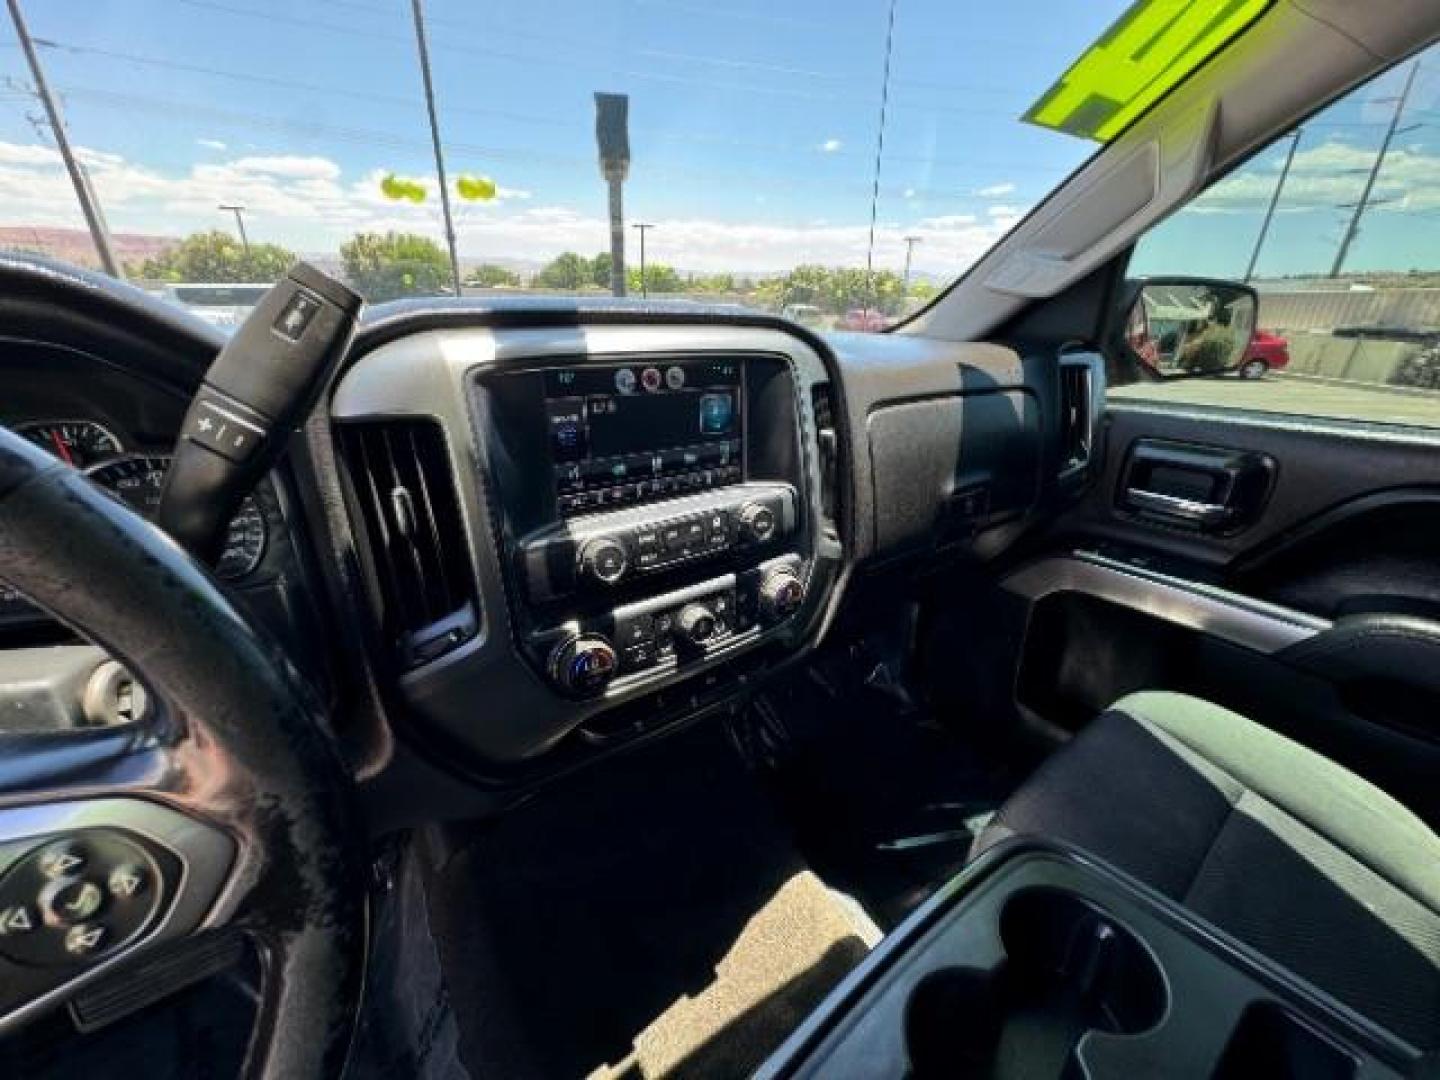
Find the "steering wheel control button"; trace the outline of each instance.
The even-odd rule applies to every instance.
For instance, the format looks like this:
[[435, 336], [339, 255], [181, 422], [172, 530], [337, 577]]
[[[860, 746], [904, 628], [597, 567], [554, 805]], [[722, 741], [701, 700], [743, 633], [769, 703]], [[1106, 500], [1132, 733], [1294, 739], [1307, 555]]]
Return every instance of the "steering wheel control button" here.
[[48, 879], [53, 880], [75, 874], [85, 867], [86, 859], [83, 849], [76, 843], [69, 841], [61, 841], [47, 846], [40, 852], [38, 863], [41, 874]]
[[34, 968], [71, 966], [134, 941], [152, 925], [167, 901], [166, 876], [181, 874], [180, 864], [163, 848], [154, 848], [121, 830], [101, 827], [86, 829], [39, 845], [10, 866], [0, 878], [0, 958]]
[[29, 906], [22, 904], [18, 904], [0, 909], [0, 936], [6, 937], [17, 936], [27, 934], [35, 930], [38, 924], [38, 920]]
[[105, 894], [98, 884], [87, 879], [69, 878], [51, 882], [40, 892], [39, 903], [46, 922], [51, 925], [72, 925], [88, 921], [98, 914], [105, 900]]
[[108, 878], [107, 885], [110, 895], [118, 900], [127, 900], [140, 895], [145, 892], [148, 882], [148, 873], [140, 864], [126, 863], [114, 868]]
[[70, 927], [66, 932], [64, 938], [64, 950], [72, 957], [83, 960], [95, 954], [104, 946], [108, 938], [107, 930], [103, 925], [82, 923]]
[[201, 389], [187, 415], [184, 434], [186, 438], [236, 463], [247, 461], [265, 438], [266, 428], [259, 417], [243, 406], [211, 390]]

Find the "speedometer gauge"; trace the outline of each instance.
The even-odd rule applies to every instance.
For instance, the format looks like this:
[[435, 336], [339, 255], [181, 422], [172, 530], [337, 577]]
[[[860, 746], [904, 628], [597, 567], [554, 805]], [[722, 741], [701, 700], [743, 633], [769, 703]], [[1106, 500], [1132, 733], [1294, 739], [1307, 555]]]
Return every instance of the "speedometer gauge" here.
[[[130, 507], [148, 519], [152, 519], [158, 509], [170, 458], [164, 455], [132, 455], [108, 461], [86, 471], [92, 480], [111, 491]], [[254, 496], [247, 496], [229, 525], [223, 551], [215, 567], [218, 577], [229, 579], [242, 577], [255, 570], [263, 556], [268, 537], [265, 516]]]
[[16, 430], [26, 438], [67, 463], [82, 469], [121, 453], [123, 448], [118, 438], [102, 425], [90, 420], [46, 420], [20, 425]]

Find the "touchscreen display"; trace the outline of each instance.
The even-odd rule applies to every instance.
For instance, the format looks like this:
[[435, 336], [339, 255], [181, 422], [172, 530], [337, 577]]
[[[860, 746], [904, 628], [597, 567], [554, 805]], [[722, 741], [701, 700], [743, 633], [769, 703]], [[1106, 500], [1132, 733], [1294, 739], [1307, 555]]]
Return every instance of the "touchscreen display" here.
[[743, 429], [742, 363], [721, 359], [555, 369], [544, 372], [546, 413], [557, 491], [564, 512], [638, 500], [739, 480]]

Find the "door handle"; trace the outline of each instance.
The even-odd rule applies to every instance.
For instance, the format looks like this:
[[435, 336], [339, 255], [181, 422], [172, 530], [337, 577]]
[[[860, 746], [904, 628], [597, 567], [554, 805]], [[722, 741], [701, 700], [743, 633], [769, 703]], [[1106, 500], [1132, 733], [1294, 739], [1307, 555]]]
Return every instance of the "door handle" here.
[[1273, 482], [1275, 462], [1267, 456], [1259, 453], [1144, 438], [1131, 444], [1116, 497], [1120, 508], [1155, 522], [1208, 533], [1234, 531], [1255, 519], [1263, 508]]
[[1126, 490], [1126, 498], [1130, 505], [1138, 509], [1147, 509], [1192, 522], [1203, 527], [1216, 527], [1224, 523], [1233, 513], [1233, 508], [1225, 504], [1205, 502], [1157, 492], [1134, 488]]

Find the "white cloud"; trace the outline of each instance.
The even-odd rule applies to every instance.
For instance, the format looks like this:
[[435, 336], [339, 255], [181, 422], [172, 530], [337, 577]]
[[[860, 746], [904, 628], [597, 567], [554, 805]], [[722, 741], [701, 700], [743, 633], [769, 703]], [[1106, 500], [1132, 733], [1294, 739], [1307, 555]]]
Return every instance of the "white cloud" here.
[[217, 151], [223, 151], [227, 149], [227, 145], [224, 141], [208, 138], [198, 138], [195, 143], [205, 148]]
[[[1322, 144], [1296, 152], [1278, 204], [1281, 212], [1334, 209], [1357, 200], [1375, 160], [1375, 149], [1352, 146], [1332, 138]], [[1412, 147], [1392, 148], [1386, 157], [1371, 196], [1371, 208], [1376, 212], [1416, 211], [1440, 208], [1440, 155]], [[1263, 167], [1244, 167], [1209, 190], [1194, 202], [1188, 212], [1211, 213], [1253, 212], [1263, 210], [1273, 195], [1280, 178], [1281, 161], [1273, 159]]]
[[980, 188], [976, 193], [979, 196], [989, 198], [997, 198], [1013, 193], [1016, 189], [1016, 185], [1011, 182], [1003, 182]]
[[[119, 156], [85, 149], [97, 190], [112, 227], [117, 231], [170, 235], [231, 225], [216, 206], [233, 202], [247, 206], [246, 223], [253, 241], [277, 241], [301, 253], [329, 254], [355, 231], [397, 229], [441, 238], [440, 211], [434, 175], [406, 176], [426, 188], [429, 198], [419, 204], [385, 198], [379, 186], [386, 169], [348, 173], [328, 158], [259, 154], [196, 164], [176, 174], [129, 163]], [[649, 240], [653, 257], [687, 270], [778, 273], [804, 262], [851, 266], [864, 264], [870, 232], [865, 221], [843, 224], [818, 219], [792, 224], [737, 221], [705, 216], [698, 208], [694, 215], [658, 219]], [[545, 260], [564, 250], [595, 252], [608, 248], [608, 220], [601, 214], [537, 201], [532, 191], [500, 187], [493, 201], [455, 200], [457, 240], [463, 258], [481, 259], [500, 254]], [[1017, 208], [997, 206], [985, 215], [957, 214], [883, 223], [876, 231], [876, 266], [902, 266], [905, 235], [920, 234], [925, 242], [916, 251], [916, 272], [955, 273], [969, 265], [1012, 225]], [[0, 142], [0, 224], [80, 226], [73, 192], [56, 152], [45, 146]]]
[[1023, 212], [1021, 208], [1010, 205], [1002, 204], [997, 204], [988, 207], [986, 210], [986, 215], [993, 219], [1007, 218], [1012, 219], [1022, 216]]
[[829, 138], [820, 144], [818, 149], [825, 153], [834, 153], [838, 151], [842, 148], [843, 144], [838, 138]]

